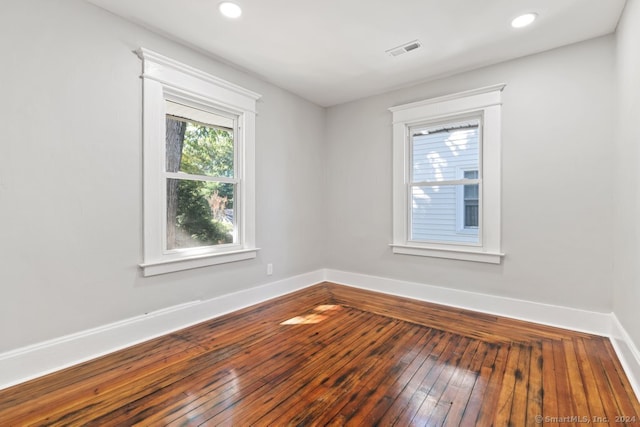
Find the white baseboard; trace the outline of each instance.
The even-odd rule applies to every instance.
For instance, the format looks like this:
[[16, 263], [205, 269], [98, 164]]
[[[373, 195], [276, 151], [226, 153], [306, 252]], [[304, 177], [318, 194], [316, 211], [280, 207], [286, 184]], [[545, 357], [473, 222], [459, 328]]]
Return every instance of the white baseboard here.
[[20, 383], [148, 340], [225, 314], [279, 296], [322, 282], [324, 278], [324, 270], [315, 271], [203, 301], [193, 301], [120, 321], [14, 350], [0, 354], [0, 389]]
[[327, 269], [325, 277], [327, 281], [389, 294], [466, 309], [573, 330], [608, 336], [611, 329], [611, 314], [595, 312], [510, 298], [453, 289], [380, 277]]
[[640, 401], [640, 352], [627, 332], [618, 319], [614, 312], [612, 315], [612, 329], [609, 336], [615, 350], [634, 390], [636, 396]]
[[326, 281], [363, 289], [497, 315], [609, 337], [636, 394], [640, 398], [640, 352], [614, 314], [596, 312], [434, 286], [412, 282], [329, 269], [323, 269], [203, 301], [193, 301], [77, 333], [10, 351], [0, 354], [0, 389], [8, 387], [139, 343], [222, 315], [245, 307]]
[[605, 336], [610, 339], [637, 397], [640, 398], [640, 353], [627, 333], [613, 313], [604, 313], [490, 295], [380, 277], [329, 269], [325, 269], [325, 277], [327, 281], [368, 290], [466, 309], [567, 329]]

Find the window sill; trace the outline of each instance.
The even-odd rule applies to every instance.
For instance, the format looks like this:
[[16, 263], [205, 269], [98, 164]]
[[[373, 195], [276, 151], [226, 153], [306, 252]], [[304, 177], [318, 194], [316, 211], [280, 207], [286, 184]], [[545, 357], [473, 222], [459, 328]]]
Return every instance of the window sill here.
[[258, 248], [253, 248], [213, 254], [198, 255], [176, 259], [139, 264], [145, 277], [191, 269], [245, 260], [255, 258], [257, 254]]
[[391, 244], [392, 250], [394, 254], [399, 254], [430, 257], [451, 259], [496, 264], [500, 264], [502, 258], [506, 254], [495, 252], [488, 252], [459, 249], [453, 249], [429, 248], [425, 247]]

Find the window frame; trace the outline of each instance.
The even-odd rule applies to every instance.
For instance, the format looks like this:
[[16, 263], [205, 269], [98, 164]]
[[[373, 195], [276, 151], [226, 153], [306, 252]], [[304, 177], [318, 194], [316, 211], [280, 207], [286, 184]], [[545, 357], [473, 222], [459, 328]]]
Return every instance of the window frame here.
[[[415, 131], [427, 128], [439, 127], [448, 128], [452, 125], [461, 122], [474, 121], [478, 121], [478, 147], [479, 155], [477, 164], [475, 168], [479, 173], [482, 169], [482, 160], [481, 156], [482, 144], [482, 116], [479, 114], [464, 114], [459, 116], [449, 117], [445, 120], [441, 120], [429, 121], [407, 126], [408, 135], [407, 136], [408, 151], [407, 166], [409, 174], [407, 188], [408, 206], [413, 203], [412, 195], [414, 186], [421, 187], [425, 186], [432, 187], [443, 187], [457, 186], [454, 190], [455, 194], [455, 202], [454, 211], [458, 214], [460, 209], [460, 187], [467, 183], [479, 183], [479, 179], [467, 180], [461, 175], [462, 167], [456, 168], [456, 178], [442, 181], [430, 180], [423, 182], [413, 180], [414, 144]], [[456, 244], [460, 246], [481, 246], [481, 228], [474, 230], [461, 228], [460, 216], [456, 215], [455, 234], [461, 236], [473, 234], [477, 234], [478, 242], [460, 242], [454, 243], [443, 240], [431, 239], [420, 240], [412, 238], [413, 217], [411, 208], [408, 207], [407, 213], [409, 222], [407, 228], [408, 233], [407, 240], [407, 245], [420, 244]]]
[[[393, 241], [390, 245], [394, 254], [434, 257], [499, 264], [504, 254], [501, 250], [501, 121], [502, 91], [506, 85], [500, 84], [397, 106], [389, 108], [393, 118]], [[479, 159], [479, 244], [476, 246], [464, 244], [433, 242], [420, 242], [411, 240], [411, 195], [409, 191], [411, 184], [411, 136], [410, 129], [426, 123], [445, 123], [449, 120], [454, 121], [460, 116], [481, 116]]]
[[[144, 276], [149, 276], [255, 258], [258, 250], [255, 243], [255, 128], [256, 102], [261, 95], [141, 47], [136, 52], [143, 64], [143, 206], [143, 261], [140, 265]], [[166, 101], [175, 102], [186, 106], [227, 116], [234, 119], [234, 171], [237, 182], [236, 218], [238, 237], [237, 243], [167, 250], [166, 239], [166, 184], [167, 176], [165, 160], [166, 138]]]
[[[233, 153], [233, 171], [234, 173], [232, 178], [220, 176], [208, 176], [178, 172], [170, 172], [166, 171], [166, 148], [164, 151], [163, 159], [165, 159], [163, 173], [165, 184], [168, 179], [175, 179], [183, 181], [204, 181], [233, 184], [236, 187], [234, 201], [234, 225], [235, 243], [230, 243], [208, 246], [203, 246], [188, 248], [178, 248], [168, 249], [167, 232], [168, 223], [165, 218], [162, 225], [163, 247], [163, 255], [178, 254], [190, 251], [201, 251], [205, 249], [213, 254], [240, 249], [240, 242], [242, 241], [243, 229], [238, 225], [242, 224], [242, 211], [240, 208], [242, 204], [240, 193], [242, 189], [239, 180], [239, 171], [242, 170], [239, 161], [242, 157], [241, 155], [243, 146], [242, 141], [242, 136], [239, 131], [240, 128], [237, 117], [226, 112], [217, 110], [199, 105], [192, 104], [187, 105], [187, 101], [183, 100], [179, 102], [169, 95], [165, 97], [165, 101], [178, 103], [189, 108], [208, 112], [232, 120], [233, 144], [234, 144]], [[168, 201], [166, 197], [163, 200], [163, 212], [167, 212], [167, 205]], [[196, 120], [185, 120], [193, 123]], [[214, 127], [214, 125], [201, 124]]]

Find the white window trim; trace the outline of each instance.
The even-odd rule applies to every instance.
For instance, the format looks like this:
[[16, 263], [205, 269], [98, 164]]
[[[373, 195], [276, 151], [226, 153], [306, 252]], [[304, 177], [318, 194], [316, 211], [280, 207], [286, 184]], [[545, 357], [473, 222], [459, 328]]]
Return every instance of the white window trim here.
[[[148, 276], [255, 258], [258, 249], [255, 243], [255, 127], [256, 103], [260, 95], [144, 48], [140, 48], [136, 52], [143, 62], [143, 164], [143, 229], [144, 262], [140, 264], [144, 276]], [[165, 251], [166, 217], [165, 148], [165, 99], [193, 106], [206, 107], [228, 113], [236, 117], [237, 123], [236, 177], [241, 184], [238, 196], [238, 227], [240, 231], [237, 243], [224, 245]]]
[[[504, 255], [501, 250], [501, 94], [505, 84], [491, 86], [389, 108], [393, 116], [393, 236], [392, 251], [396, 254], [423, 256], [499, 264]], [[426, 122], [443, 121], [465, 114], [481, 114], [483, 118], [482, 131], [480, 196], [481, 200], [480, 225], [481, 244], [476, 246], [442, 243], [434, 243], [409, 241], [410, 216], [408, 187], [410, 169], [409, 165], [410, 141], [409, 128]]]

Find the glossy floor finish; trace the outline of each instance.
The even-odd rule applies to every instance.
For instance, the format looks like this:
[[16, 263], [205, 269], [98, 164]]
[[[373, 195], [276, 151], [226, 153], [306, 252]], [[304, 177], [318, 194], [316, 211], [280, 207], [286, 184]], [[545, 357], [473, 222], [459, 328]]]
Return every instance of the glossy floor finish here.
[[368, 425], [480, 425], [566, 425], [640, 425], [640, 406], [607, 338], [598, 337], [325, 283], [230, 314], [0, 392], [0, 425], [169, 425], [173, 426], [220, 425], [257, 426]]

